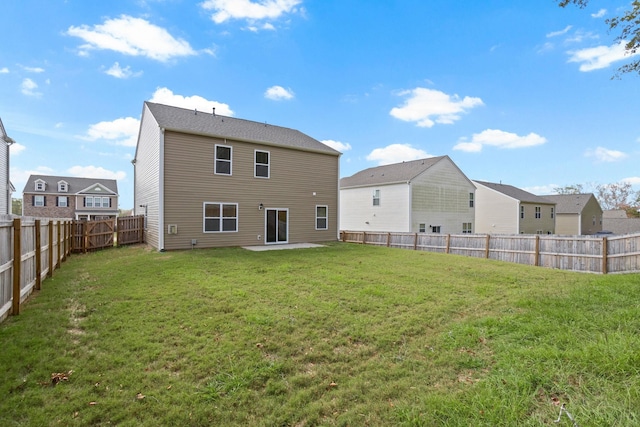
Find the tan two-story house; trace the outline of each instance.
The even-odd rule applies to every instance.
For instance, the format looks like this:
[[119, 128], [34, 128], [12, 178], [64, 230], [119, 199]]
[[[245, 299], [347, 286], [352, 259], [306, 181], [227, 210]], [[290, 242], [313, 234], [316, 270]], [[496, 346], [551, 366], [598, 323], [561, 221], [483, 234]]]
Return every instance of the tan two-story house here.
[[134, 213], [146, 216], [146, 242], [158, 250], [235, 246], [271, 245], [290, 243], [334, 241], [338, 238], [338, 200], [339, 152], [301, 132], [290, 128], [224, 116], [149, 102], [144, 102], [134, 161]]
[[118, 189], [116, 180], [108, 179], [38, 175], [31, 175], [26, 184], [23, 191], [22, 215], [27, 216], [45, 218], [65, 218], [81, 220], [94, 220], [115, 218], [118, 214]]
[[513, 186], [500, 183], [495, 183], [473, 180], [476, 187], [476, 200], [475, 221], [477, 233], [498, 234], [555, 234], [556, 203]]
[[556, 203], [556, 225], [555, 234], [564, 235], [593, 235], [603, 230], [603, 211], [596, 197], [591, 193], [583, 193], [581, 194], [566, 194], [546, 195], [542, 197]]

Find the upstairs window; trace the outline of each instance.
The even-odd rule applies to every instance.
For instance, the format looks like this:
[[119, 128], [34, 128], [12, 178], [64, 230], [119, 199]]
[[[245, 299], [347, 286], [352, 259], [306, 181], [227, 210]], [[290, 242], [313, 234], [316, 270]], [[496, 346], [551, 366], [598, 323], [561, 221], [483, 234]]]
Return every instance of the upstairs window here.
[[380, 191], [381, 190], [377, 189], [373, 191], [373, 206], [379, 206], [380, 204]]
[[59, 183], [58, 181], [58, 192], [68, 192], [68, 183], [64, 181], [60, 181]]
[[316, 230], [327, 230], [328, 228], [328, 206], [322, 206], [318, 205], [320, 206], [316, 206]]
[[551, 218], [553, 219], [555, 216], [555, 208], [553, 207], [551, 207]]
[[520, 219], [524, 219], [525, 217], [525, 210], [524, 206], [521, 205], [520, 208]]
[[535, 209], [535, 217], [536, 219], [540, 219], [541, 217], [541, 208], [540, 206], [536, 206]]
[[474, 207], [474, 193], [469, 193], [469, 207], [472, 208]]
[[58, 196], [57, 199], [57, 206], [60, 207], [68, 207], [69, 203], [68, 202], [68, 197], [64, 196]]
[[217, 145], [216, 143], [215, 148], [215, 156], [214, 173], [217, 174], [228, 175], [232, 175], [232, 146]]
[[261, 151], [255, 150], [255, 167], [254, 176], [262, 178], [270, 178], [270, 153], [267, 151]]
[[40, 207], [46, 206], [46, 203], [45, 196], [39, 195], [35, 196], [33, 196], [33, 206]]
[[46, 185], [45, 181], [41, 180], [36, 180], [35, 183], [35, 191], [45, 191], [46, 187]]

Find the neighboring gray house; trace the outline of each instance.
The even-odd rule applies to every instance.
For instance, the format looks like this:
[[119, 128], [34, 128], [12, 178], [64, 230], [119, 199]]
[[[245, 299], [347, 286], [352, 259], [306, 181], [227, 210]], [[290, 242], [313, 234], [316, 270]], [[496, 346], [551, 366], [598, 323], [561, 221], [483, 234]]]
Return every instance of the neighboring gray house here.
[[118, 196], [117, 181], [112, 179], [102, 179], [38, 175], [31, 175], [28, 180], [23, 191], [23, 215], [44, 218], [67, 218], [83, 220], [110, 219], [118, 216]]
[[11, 198], [13, 187], [10, 181], [10, 147], [15, 141], [7, 135], [1, 119], [0, 120], [0, 215], [7, 215], [11, 214]]
[[607, 210], [603, 212], [603, 230], [609, 231], [615, 234], [621, 235], [624, 234], [631, 234], [640, 233], [640, 218], [629, 218], [624, 210], [619, 209], [617, 210]]
[[144, 102], [134, 161], [134, 213], [146, 215], [146, 242], [159, 250], [331, 241], [338, 240], [338, 200], [339, 152], [301, 132], [293, 129], [219, 115], [159, 104]]
[[573, 194], [549, 195], [541, 196], [556, 204], [556, 219], [555, 234], [564, 235], [592, 235], [603, 230], [603, 211], [595, 196], [591, 193], [584, 194]]
[[402, 232], [419, 232], [453, 234], [474, 233], [474, 211], [475, 189], [473, 184], [448, 156], [441, 156], [369, 168], [340, 180], [340, 226], [342, 230]]
[[473, 182], [476, 186], [476, 213], [475, 220], [477, 233], [498, 234], [555, 234], [555, 203], [543, 197], [538, 196], [513, 186], [509, 185], [474, 180]]

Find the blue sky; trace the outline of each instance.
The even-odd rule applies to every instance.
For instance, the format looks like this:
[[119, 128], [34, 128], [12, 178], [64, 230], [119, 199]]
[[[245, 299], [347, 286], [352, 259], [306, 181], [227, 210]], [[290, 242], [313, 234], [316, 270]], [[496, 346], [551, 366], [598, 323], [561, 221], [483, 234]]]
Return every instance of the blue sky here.
[[133, 207], [133, 159], [141, 111], [145, 100], [208, 111], [297, 129], [342, 151], [341, 177], [372, 166], [447, 154], [469, 178], [510, 184], [538, 194], [552, 193], [554, 187], [581, 183], [587, 191], [597, 184], [627, 181], [640, 190], [640, 76], [630, 75], [611, 80], [617, 68], [628, 61], [604, 22], [630, 6], [628, 1], [591, 1], [587, 9], [559, 8], [554, 0], [527, 1], [495, 0], [460, 2], [413, 0], [139, 0], [98, 2], [79, 0], [4, 0], [2, 10], [3, 29], [0, 44], [0, 115], [8, 135], [18, 142], [11, 149], [11, 178], [19, 198], [30, 173], [118, 179], [121, 209]]

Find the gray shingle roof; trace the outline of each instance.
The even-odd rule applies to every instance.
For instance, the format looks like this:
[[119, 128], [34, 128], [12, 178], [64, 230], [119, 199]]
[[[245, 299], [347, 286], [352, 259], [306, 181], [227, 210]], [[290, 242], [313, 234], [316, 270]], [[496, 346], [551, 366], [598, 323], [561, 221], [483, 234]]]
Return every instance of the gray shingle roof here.
[[526, 191], [510, 185], [473, 180], [473, 182], [484, 186], [506, 195], [514, 199], [518, 200], [522, 202], [542, 204], [555, 204], [555, 202], [548, 200], [543, 197], [535, 195]]
[[[58, 181], [64, 181], [68, 183], [68, 194], [75, 194], [97, 183], [102, 185], [114, 193], [118, 195], [117, 181], [112, 179], [99, 179], [93, 178], [71, 177], [40, 175], [31, 175], [24, 187], [23, 193], [59, 194], [58, 189]], [[43, 180], [46, 184], [44, 192], [35, 192], [35, 181], [39, 179]]]
[[561, 214], [569, 213], [572, 214], [577, 214], [581, 213], [590, 199], [596, 197], [591, 193], [584, 193], [580, 194], [573, 194], [551, 195], [547, 195], [541, 196], [555, 203], [556, 203], [556, 213]]
[[340, 181], [340, 188], [346, 188], [371, 185], [387, 184], [410, 181], [447, 156], [434, 157], [374, 167], [363, 170], [349, 177], [342, 178]]
[[274, 145], [330, 154], [338, 156], [340, 152], [297, 130], [274, 125], [198, 111], [154, 103], [146, 101], [145, 104], [156, 120], [160, 127], [170, 130], [182, 132], [243, 141]]

